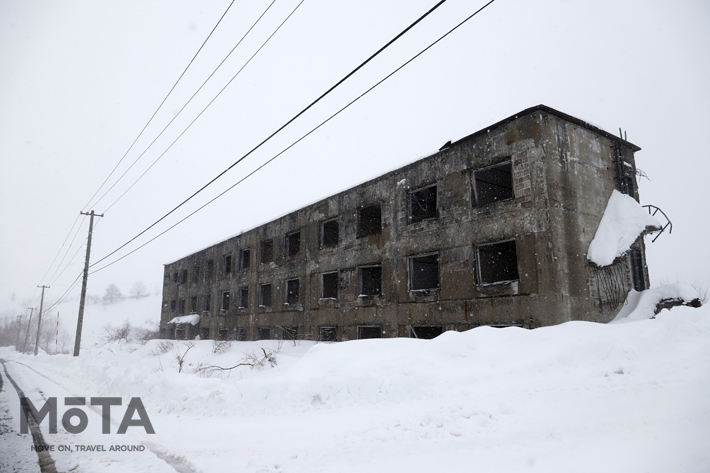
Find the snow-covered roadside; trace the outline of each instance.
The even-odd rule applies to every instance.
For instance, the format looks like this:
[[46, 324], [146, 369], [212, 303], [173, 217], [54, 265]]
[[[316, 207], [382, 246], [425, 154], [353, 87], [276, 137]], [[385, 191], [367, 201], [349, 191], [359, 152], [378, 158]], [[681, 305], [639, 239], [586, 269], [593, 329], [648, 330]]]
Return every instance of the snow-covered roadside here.
[[[187, 349], [183, 341], [159, 356], [160, 340], [141, 345], [116, 343], [88, 351], [78, 359], [67, 356], [25, 357], [4, 349], [0, 357], [22, 360], [79, 395], [141, 397], [157, 432], [149, 440], [174, 455], [184, 455], [197, 469], [207, 472], [232, 471], [286, 471], [290, 472], [349, 471], [509, 471], [702, 472], [710, 470], [710, 454], [704, 445], [710, 436], [710, 309], [677, 308], [660, 312], [656, 319], [609, 325], [575, 322], [533, 330], [482, 327], [463, 333], [449, 332], [431, 341], [404, 339], [367, 340], [330, 344], [259, 342], [233, 342], [227, 352], [214, 355], [212, 341], [200, 341], [188, 352], [183, 372], [178, 374], [174, 351]], [[200, 363], [231, 365], [260, 346], [277, 351], [278, 366], [259, 370], [242, 367], [228, 376], [205, 378], [194, 372]]]

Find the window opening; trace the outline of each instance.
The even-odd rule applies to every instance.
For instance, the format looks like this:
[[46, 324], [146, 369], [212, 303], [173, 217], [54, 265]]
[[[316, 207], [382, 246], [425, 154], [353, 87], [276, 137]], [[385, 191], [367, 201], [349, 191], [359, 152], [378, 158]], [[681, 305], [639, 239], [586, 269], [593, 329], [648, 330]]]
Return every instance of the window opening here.
[[498, 165], [481, 170], [475, 171], [473, 185], [474, 183], [475, 206], [479, 207], [500, 201], [514, 198], [513, 190], [512, 167], [511, 160], [509, 159]]
[[192, 269], [192, 272], [191, 281], [194, 285], [195, 284], [199, 282], [200, 269], [200, 265], [194, 265]]
[[227, 333], [228, 333], [227, 329], [221, 328], [220, 328], [218, 332], [218, 339], [222, 341], [227, 340]]
[[242, 270], [246, 270], [250, 268], [250, 249], [244, 249], [240, 251], [241, 268]]
[[437, 218], [437, 185], [433, 185], [410, 193], [410, 210], [409, 219], [410, 223], [414, 223], [428, 219], [432, 219]]
[[443, 327], [439, 326], [419, 326], [415, 327], [410, 327], [410, 338], [431, 339], [435, 338], [443, 333]]
[[258, 327], [258, 339], [261, 340], [270, 340], [271, 338], [271, 329], [267, 327]]
[[235, 340], [238, 341], [247, 341], [247, 328], [245, 327], [238, 327], [236, 328], [235, 329]]
[[173, 273], [172, 279], [174, 283], [177, 283], [178, 281], [178, 273], [177, 271]]
[[339, 241], [339, 224], [337, 219], [332, 219], [327, 221], [326, 221], [321, 224], [321, 247], [333, 247], [338, 245]]
[[187, 269], [184, 269], [181, 274], [181, 284], [187, 284], [187, 279], [188, 273]]
[[381, 209], [380, 204], [361, 208], [358, 212], [358, 226], [357, 237], [360, 238], [376, 234], [380, 234], [382, 229], [381, 226]]
[[476, 250], [477, 256], [476, 261], [477, 281], [480, 285], [514, 281], [519, 279], [517, 261], [516, 244], [515, 240], [506, 241], [482, 245], [477, 246]]
[[321, 275], [321, 299], [338, 299], [338, 272], [332, 272], [330, 273], [325, 273]]
[[286, 255], [290, 257], [294, 256], [298, 254], [300, 250], [300, 239], [301, 235], [300, 231], [291, 233], [286, 236]]
[[415, 257], [410, 257], [409, 261], [410, 279], [410, 290], [415, 291], [434, 289], [440, 288], [439, 273], [439, 259], [438, 254], [432, 254]]
[[299, 279], [293, 279], [286, 281], [286, 304], [290, 305], [293, 304], [297, 304], [299, 301], [299, 285], [300, 287]]
[[326, 342], [332, 342], [336, 341], [336, 326], [319, 326], [319, 341]]
[[206, 340], [209, 339], [210, 331], [208, 327], [203, 327], [202, 329], [201, 327], [200, 337], [202, 340]]
[[203, 311], [205, 312], [209, 312], [211, 308], [211, 294], [204, 294], [202, 300], [203, 304]]
[[185, 299], [180, 299], [179, 302], [179, 314], [184, 316], [186, 308], [186, 303]]
[[231, 274], [232, 270], [232, 255], [230, 254], [224, 256], [224, 274]]
[[171, 312], [175, 312], [176, 310], [176, 304], [177, 304], [176, 300], [171, 300], [170, 305], [170, 310]]
[[261, 263], [269, 263], [273, 261], [273, 240], [268, 240], [261, 243]]
[[249, 292], [248, 287], [240, 288], [239, 307], [243, 309], [248, 307]]
[[357, 326], [358, 334], [358, 339], [382, 338], [382, 331], [381, 326], [377, 325], [377, 326]]
[[190, 300], [190, 312], [192, 313], [196, 313], [197, 311], [197, 296], [193, 296]]
[[262, 307], [271, 307], [272, 303], [272, 288], [271, 284], [264, 284], [260, 286], [260, 298], [259, 305]]
[[207, 260], [207, 265], [204, 279], [206, 283], [210, 283], [211, 282], [213, 278], [214, 268], [214, 262], [213, 260], [209, 260], [208, 262]]
[[359, 296], [375, 296], [381, 294], [381, 266], [378, 265], [359, 268]]
[[229, 310], [230, 298], [230, 293], [231, 292], [227, 291], [222, 292], [221, 310], [225, 312]]

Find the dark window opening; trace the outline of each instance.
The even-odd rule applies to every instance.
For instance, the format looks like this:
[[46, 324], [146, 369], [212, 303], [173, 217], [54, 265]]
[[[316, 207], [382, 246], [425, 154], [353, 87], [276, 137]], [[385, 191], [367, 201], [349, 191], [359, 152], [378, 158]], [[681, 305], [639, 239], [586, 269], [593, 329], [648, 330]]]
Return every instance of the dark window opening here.
[[177, 271], [173, 273], [172, 279], [174, 283], [177, 283], [178, 281], [178, 273]]
[[437, 186], [433, 185], [423, 189], [416, 191], [410, 193], [410, 213], [409, 217], [410, 223], [413, 223], [428, 219], [432, 219], [437, 218]]
[[258, 327], [258, 340], [270, 340], [271, 338], [271, 329], [267, 327]]
[[181, 328], [177, 328], [175, 334], [175, 339], [180, 340], [185, 340], [186, 338], [186, 330]]
[[203, 307], [203, 311], [208, 312], [210, 311], [211, 307], [211, 294], [204, 294], [202, 297]]
[[171, 300], [170, 305], [170, 310], [171, 312], [175, 312], [176, 310], [176, 300]]
[[321, 247], [330, 247], [337, 246], [339, 242], [339, 224], [337, 219], [334, 219], [323, 222], [321, 225]]
[[192, 284], [196, 284], [199, 280], [200, 272], [200, 266], [198, 265], [194, 265], [192, 269], [192, 271], [191, 280]]
[[241, 268], [242, 270], [246, 270], [250, 268], [250, 249], [242, 249], [240, 253]]
[[374, 206], [365, 207], [358, 210], [358, 226], [357, 237], [360, 238], [381, 233], [381, 209], [379, 205], [372, 205]]
[[289, 341], [297, 340], [298, 332], [298, 326], [285, 326], [283, 327], [282, 328], [282, 339], [285, 340], [291, 340]]
[[415, 257], [410, 257], [409, 261], [410, 277], [410, 290], [414, 291], [436, 289], [440, 287], [439, 274], [439, 259], [437, 254]]
[[381, 266], [375, 266], [363, 267], [359, 268], [359, 296], [373, 296], [381, 294], [381, 283], [382, 279], [381, 274], [382, 273]]
[[263, 307], [271, 307], [272, 303], [272, 288], [271, 284], [265, 284], [260, 286], [260, 296], [259, 305]]
[[181, 274], [181, 284], [187, 284], [187, 279], [188, 273], [187, 269], [184, 269]]
[[381, 326], [358, 326], [357, 331], [358, 339], [382, 338], [382, 331]]
[[286, 255], [290, 257], [298, 254], [300, 250], [300, 240], [301, 234], [299, 230], [298, 232], [294, 232], [286, 236]]
[[249, 304], [248, 306], [249, 292], [248, 287], [245, 287], [240, 289], [239, 305], [239, 308], [248, 308]]
[[300, 286], [299, 279], [293, 279], [286, 281], [286, 304], [290, 305], [293, 304], [297, 304], [299, 301], [299, 288]]
[[475, 205], [479, 207], [503, 200], [514, 198], [513, 190], [512, 167], [511, 161], [509, 160], [501, 164], [474, 172], [474, 185]]
[[206, 283], [210, 283], [212, 281], [214, 273], [214, 261], [210, 259], [207, 263], [206, 271], [204, 277]]
[[184, 316], [186, 308], [186, 303], [185, 299], [180, 299], [179, 302], [179, 314]]
[[268, 240], [261, 243], [261, 263], [269, 263], [273, 261], [273, 240]]
[[512, 240], [491, 244], [481, 245], [476, 248], [477, 255], [476, 262], [477, 280], [478, 284], [490, 284], [504, 282], [514, 281], [519, 279], [517, 261], [516, 242]]
[[221, 328], [218, 331], [218, 339], [222, 341], [227, 340], [227, 336], [228, 332], [227, 329]]
[[639, 248], [633, 247], [630, 252], [631, 263], [633, 284], [636, 291], [641, 291], [646, 290], [644, 273], [643, 260], [641, 252]]
[[325, 273], [321, 275], [321, 299], [338, 299], [338, 272], [332, 272], [330, 273]]
[[227, 311], [229, 310], [230, 298], [230, 291], [226, 291], [222, 293], [221, 310], [223, 311]]
[[419, 326], [417, 327], [411, 327], [410, 334], [410, 338], [432, 339], [442, 334], [443, 332], [443, 327], [437, 326]]
[[209, 339], [210, 333], [210, 329], [207, 327], [202, 327], [200, 333], [200, 337], [202, 340], [206, 340]]
[[232, 255], [230, 254], [224, 256], [224, 274], [231, 274], [232, 270]]
[[197, 296], [193, 296], [190, 300], [190, 312], [192, 313], [196, 313], [197, 311]]
[[319, 336], [318, 340], [324, 342], [332, 342], [336, 341], [336, 331], [337, 331], [335, 326], [319, 326]]
[[238, 341], [247, 341], [247, 328], [245, 327], [238, 327], [236, 328], [235, 329], [235, 340]]

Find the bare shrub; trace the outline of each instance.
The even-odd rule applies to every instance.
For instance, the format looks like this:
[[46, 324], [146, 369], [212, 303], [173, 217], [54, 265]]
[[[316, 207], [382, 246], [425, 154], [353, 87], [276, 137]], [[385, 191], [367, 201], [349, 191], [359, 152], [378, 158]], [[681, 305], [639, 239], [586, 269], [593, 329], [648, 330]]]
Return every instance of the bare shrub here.
[[212, 353], [216, 354], [220, 354], [225, 352], [228, 351], [231, 346], [231, 341], [223, 340], [213, 340], [212, 347]]
[[[178, 372], [181, 373], [185, 362], [185, 358], [187, 354], [196, 344], [193, 342], [184, 343], [173, 347], [173, 353], [178, 364]], [[183, 350], [181, 354], [180, 347], [184, 347], [184, 352]]]
[[277, 366], [278, 362], [276, 356], [279, 350], [268, 350], [263, 347], [260, 347], [261, 352], [256, 351], [244, 353], [242, 357], [237, 364], [229, 367], [225, 367], [209, 364], [200, 364], [196, 371], [202, 376], [206, 377], [210, 377], [217, 373], [229, 373], [234, 369], [244, 366], [247, 366], [253, 369], [263, 369], [267, 364], [271, 367]]
[[127, 320], [123, 325], [117, 326], [115, 327], [108, 324], [103, 327], [105, 333], [104, 340], [108, 343], [116, 341], [121, 342], [129, 342], [133, 331], [133, 327], [132, 327]]
[[162, 340], [155, 346], [156, 347], [147, 354], [154, 356], [159, 356], [168, 352], [172, 350], [174, 346], [173, 341], [169, 340]]

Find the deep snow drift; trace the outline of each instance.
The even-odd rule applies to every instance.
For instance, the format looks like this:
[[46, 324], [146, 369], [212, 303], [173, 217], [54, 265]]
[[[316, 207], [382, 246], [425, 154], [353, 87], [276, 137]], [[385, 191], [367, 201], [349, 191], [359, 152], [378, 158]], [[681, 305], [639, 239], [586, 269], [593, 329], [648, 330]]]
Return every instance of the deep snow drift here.
[[[330, 344], [262, 342], [236, 342], [220, 347], [211, 341], [197, 341], [192, 349], [187, 342], [114, 343], [87, 348], [79, 359], [67, 355], [27, 357], [2, 348], [0, 358], [21, 360], [78, 396], [100, 396], [142, 397], [157, 434], [148, 436], [139, 429], [129, 429], [129, 436], [145, 439], [180, 457], [197, 472], [396, 472], [467, 471], [514, 472], [710, 472], [710, 342], [710, 309], [680, 307], [662, 311], [655, 319], [609, 324], [574, 322], [533, 330], [481, 327], [464, 333], [448, 332], [433, 340], [399, 339], [364, 340]], [[260, 369], [245, 366], [210, 376], [200, 369], [210, 365], [231, 366], [264, 352], [275, 351], [276, 367], [267, 363]], [[176, 357], [185, 355], [181, 374]]]

